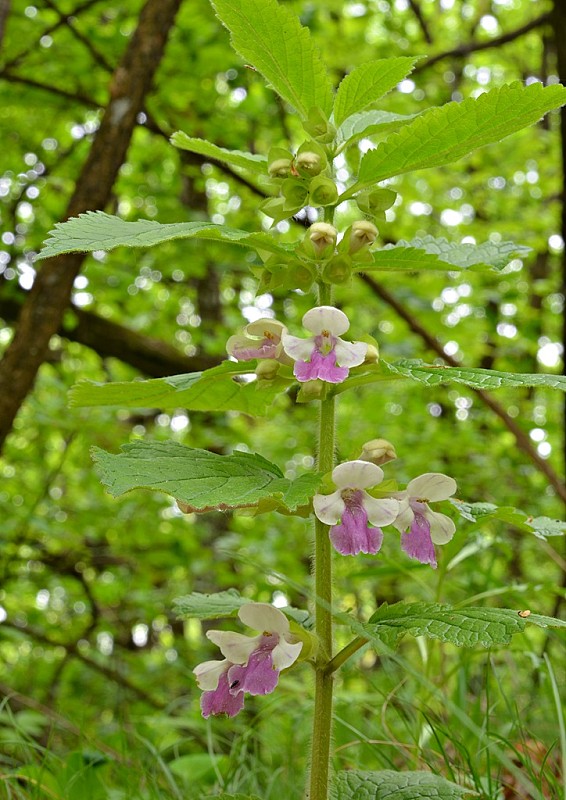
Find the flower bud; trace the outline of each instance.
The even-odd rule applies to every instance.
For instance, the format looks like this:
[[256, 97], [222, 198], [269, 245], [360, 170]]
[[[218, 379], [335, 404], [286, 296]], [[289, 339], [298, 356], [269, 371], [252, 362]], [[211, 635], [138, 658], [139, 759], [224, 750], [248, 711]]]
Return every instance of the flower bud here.
[[337, 231], [332, 225], [322, 222], [317, 222], [310, 226], [307, 232], [305, 239], [306, 243], [310, 243], [310, 248], [313, 252], [315, 258], [327, 257], [330, 256], [334, 249], [337, 236]]
[[292, 154], [283, 148], [274, 147], [270, 149], [268, 156], [268, 173], [271, 178], [283, 178], [288, 177], [291, 173], [293, 158]]
[[316, 276], [314, 271], [306, 263], [299, 261], [297, 261], [289, 265], [285, 281], [285, 286], [289, 289], [299, 289], [302, 291], [306, 292], [311, 288]]
[[322, 272], [322, 280], [331, 284], [344, 284], [349, 280], [352, 274], [353, 268], [351, 259], [347, 256], [339, 254], [331, 258], [329, 262], [325, 266]]
[[308, 192], [308, 188], [302, 181], [292, 178], [288, 178], [283, 183], [281, 187], [281, 192], [285, 200], [285, 208], [298, 210], [307, 204]]
[[381, 465], [397, 458], [396, 452], [394, 446], [387, 440], [379, 438], [367, 442], [363, 444], [361, 454], [359, 460], [367, 461], [377, 465]]
[[306, 131], [316, 140], [322, 143], [329, 143], [333, 141], [336, 134], [336, 128], [329, 122], [327, 117], [321, 109], [317, 107], [312, 107], [308, 113], [308, 120], [303, 126]]
[[377, 228], [370, 222], [366, 220], [360, 220], [353, 223], [351, 227], [351, 233], [349, 245], [349, 250], [350, 254], [354, 254], [363, 247], [367, 247], [374, 243], [378, 234]]
[[379, 360], [379, 352], [377, 344], [368, 343], [366, 355], [364, 360], [364, 364], [377, 364]]
[[309, 204], [315, 207], [320, 206], [327, 206], [336, 204], [338, 197], [338, 191], [334, 181], [325, 176], [319, 175], [312, 180], [309, 187]]
[[259, 362], [255, 370], [258, 380], [273, 380], [276, 376], [279, 370], [280, 365], [278, 361], [270, 358], [266, 358], [259, 361]]
[[328, 161], [324, 148], [320, 145], [313, 141], [307, 141], [301, 145], [296, 155], [294, 164], [297, 171], [301, 176], [308, 178], [314, 177], [318, 175], [326, 168]]
[[361, 211], [368, 214], [384, 217], [384, 212], [393, 206], [396, 200], [397, 196], [396, 192], [385, 188], [379, 188], [367, 192], [363, 192], [356, 196], [356, 202]]
[[325, 383], [320, 379], [316, 379], [310, 381], [302, 382], [300, 390], [297, 396], [297, 402], [308, 402], [321, 399], [325, 390]]
[[261, 203], [260, 208], [261, 211], [274, 220], [273, 224], [285, 219], [291, 215], [285, 207], [285, 200], [281, 197], [271, 197]]

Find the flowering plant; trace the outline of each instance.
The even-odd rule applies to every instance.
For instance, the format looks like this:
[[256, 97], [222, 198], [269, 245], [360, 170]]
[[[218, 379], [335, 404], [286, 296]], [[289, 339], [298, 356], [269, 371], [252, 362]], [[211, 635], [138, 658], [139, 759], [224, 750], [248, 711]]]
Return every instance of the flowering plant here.
[[[400, 56], [359, 66], [334, 89], [308, 33], [287, 7], [272, 0], [212, 0], [215, 10], [231, 32], [234, 46], [297, 112], [305, 140], [261, 155], [228, 150], [178, 132], [172, 140], [176, 146], [210, 157], [255, 176], [269, 194], [261, 208], [275, 223], [293, 217], [304, 224], [307, 204], [318, 219], [291, 245], [276, 233], [242, 231], [198, 221], [170, 226], [148, 221], [126, 222], [101, 212], [85, 215], [57, 226], [41, 257], [77, 249], [107, 249], [139, 239], [152, 244], [174, 237], [219, 240], [248, 247], [258, 254], [252, 268], [263, 292], [282, 293], [291, 304], [299, 291], [309, 298], [310, 307], [301, 320], [307, 335], [298, 335], [292, 313], [285, 322], [263, 316], [227, 339], [228, 362], [200, 374], [133, 384], [130, 406], [153, 405], [156, 395], [163, 407], [265, 414], [279, 393], [317, 406], [316, 470], [291, 478], [261, 455], [236, 451], [225, 455], [171, 443], [133, 442], [116, 455], [95, 448], [95, 458], [104, 481], [116, 495], [140, 486], [170, 493], [184, 512], [199, 513], [217, 509], [314, 517], [314, 549], [309, 554], [313, 567], [310, 613], [290, 618], [267, 602], [251, 602], [231, 592], [203, 595], [194, 593], [177, 601], [180, 614], [201, 619], [228, 618], [237, 613], [241, 622], [258, 632], [253, 636], [214, 628], [205, 634], [224, 657], [194, 666], [203, 716], [234, 716], [244, 709], [245, 696], [273, 693], [283, 672], [307, 661], [315, 673], [313, 722], [307, 797], [311, 800], [327, 800], [329, 791], [333, 687], [334, 674], [365, 645], [395, 645], [400, 635], [431, 636], [456, 644], [503, 645], [527, 624], [558, 625], [558, 621], [513, 609], [449, 608], [440, 604], [404, 603], [380, 606], [363, 625], [354, 615], [340, 613], [333, 591], [333, 558], [369, 556], [378, 566], [384, 551], [400, 532], [401, 559], [418, 567], [435, 568], [444, 555], [434, 547], [448, 545], [456, 533], [456, 481], [436, 471], [411, 478], [402, 489], [381, 467], [397, 457], [394, 446], [384, 438], [368, 440], [357, 458], [336, 465], [335, 408], [341, 393], [366, 387], [382, 390], [386, 380], [401, 378], [432, 384], [453, 379], [481, 389], [486, 371], [409, 362], [380, 362], [376, 343], [361, 331], [358, 319], [350, 314], [356, 340], [345, 339], [351, 321], [340, 307], [356, 273], [397, 269], [497, 269], [512, 255], [524, 255], [525, 249], [506, 242], [490, 243], [490, 249], [426, 239], [379, 245], [379, 224], [397, 200], [396, 191], [382, 183], [411, 170], [441, 166], [532, 123], [566, 102], [563, 86], [513, 85], [435, 109], [425, 114], [389, 121], [400, 129], [363, 154], [359, 148], [360, 136], [370, 137], [383, 123], [375, 104], [409, 74], [418, 59]], [[112, 404], [112, 387], [79, 385], [74, 394], [75, 405]], [[520, 376], [499, 372], [499, 385], [544, 385], [544, 376]], [[339, 181], [334, 162], [348, 150], [360, 169]], [[337, 651], [333, 628], [335, 618], [352, 631], [352, 641]], [[403, 786], [420, 798], [425, 773], [407, 772]], [[356, 786], [336, 775], [341, 800], [362, 797]], [[453, 784], [438, 778], [430, 796], [457, 797]], [[381, 787], [387, 780], [379, 771], [365, 773], [372, 786]], [[347, 202], [349, 224], [338, 228]], [[548, 385], [566, 388], [554, 375]], [[127, 385], [119, 397], [128, 405]]]

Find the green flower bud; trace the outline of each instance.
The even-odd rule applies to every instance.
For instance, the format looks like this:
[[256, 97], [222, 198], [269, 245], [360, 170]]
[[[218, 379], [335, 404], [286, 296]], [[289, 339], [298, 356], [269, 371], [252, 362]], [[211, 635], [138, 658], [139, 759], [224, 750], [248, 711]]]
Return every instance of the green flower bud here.
[[299, 289], [306, 292], [310, 289], [316, 277], [315, 271], [302, 261], [297, 261], [289, 265], [284, 283], [286, 287], [290, 289]]
[[364, 364], [377, 364], [379, 361], [379, 352], [377, 344], [368, 343], [368, 347], [364, 361]]
[[374, 439], [363, 444], [361, 454], [359, 460], [367, 461], [375, 464], [379, 466], [397, 458], [396, 452], [394, 447], [388, 440], [382, 439]]
[[268, 174], [273, 178], [284, 178], [290, 176], [293, 160], [293, 155], [285, 149], [276, 147], [277, 148], [271, 148], [268, 155]]
[[308, 402], [321, 399], [325, 389], [325, 385], [323, 381], [319, 379], [313, 380], [301, 383], [301, 388], [297, 395], [297, 402]]
[[317, 222], [310, 226], [305, 236], [304, 243], [305, 249], [309, 254], [318, 259], [328, 257], [333, 253], [337, 236], [337, 231], [332, 225], [322, 222]]
[[314, 107], [309, 110], [307, 122], [303, 124], [304, 130], [316, 140], [322, 143], [329, 143], [334, 140], [336, 133], [335, 127], [329, 122], [327, 117], [319, 107]]
[[312, 633], [304, 628], [292, 619], [289, 620], [290, 627], [290, 631], [297, 640], [302, 642], [303, 646], [299, 655], [298, 662], [309, 660], [314, 660], [318, 652], [319, 642], [318, 638]]
[[312, 180], [309, 189], [310, 205], [315, 206], [327, 206], [335, 204], [338, 198], [338, 191], [333, 181], [325, 176], [319, 175]]
[[365, 220], [361, 220], [353, 223], [350, 230], [351, 232], [349, 244], [349, 250], [350, 254], [354, 254], [364, 247], [368, 247], [375, 242], [378, 234], [377, 227], [370, 222]]
[[292, 178], [288, 178], [282, 183], [281, 192], [285, 200], [285, 208], [298, 210], [307, 204], [308, 194], [308, 189], [306, 185], [299, 180]]
[[255, 370], [258, 380], [273, 380], [276, 376], [279, 370], [280, 365], [277, 360], [264, 358], [259, 361]]
[[339, 254], [330, 259], [322, 271], [322, 280], [331, 284], [345, 284], [351, 277], [353, 269], [352, 260], [347, 256]]
[[372, 215], [379, 215], [383, 217], [385, 211], [393, 206], [396, 200], [397, 196], [396, 192], [386, 188], [379, 188], [371, 191], [363, 192], [356, 196], [356, 203], [362, 212]]
[[302, 144], [299, 149], [295, 158], [295, 166], [298, 173], [304, 177], [308, 178], [317, 176], [326, 168], [328, 161], [324, 148], [320, 145], [313, 141], [307, 141]]

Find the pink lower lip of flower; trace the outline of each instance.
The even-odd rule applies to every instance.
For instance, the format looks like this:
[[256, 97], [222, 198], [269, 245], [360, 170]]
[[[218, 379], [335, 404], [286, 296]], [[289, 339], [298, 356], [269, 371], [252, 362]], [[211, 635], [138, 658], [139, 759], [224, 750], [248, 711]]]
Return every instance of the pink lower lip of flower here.
[[424, 564], [428, 564], [436, 569], [437, 563], [434, 546], [431, 536], [430, 529], [430, 524], [424, 516], [418, 511], [414, 509], [414, 519], [409, 530], [401, 535], [401, 547], [408, 556], [417, 560]]
[[280, 671], [274, 669], [271, 650], [261, 646], [252, 653], [246, 665], [233, 665], [228, 672], [228, 680], [231, 692], [247, 692], [253, 695], [264, 695], [273, 691], [277, 685]]
[[326, 356], [314, 349], [310, 361], [296, 361], [294, 368], [294, 372], [295, 376], [299, 382], [305, 382], [318, 379], [331, 383], [341, 383], [348, 377], [349, 371], [347, 367], [339, 367], [336, 363], [336, 355], [333, 348]]
[[343, 555], [356, 555], [360, 553], [371, 554], [376, 554], [381, 547], [383, 539], [383, 533], [379, 527], [369, 527], [367, 514], [360, 502], [359, 504], [353, 503], [348, 504], [342, 515], [341, 524], [333, 527], [330, 532], [330, 539], [335, 549]]
[[211, 715], [216, 715], [224, 713], [231, 717], [235, 716], [244, 708], [244, 695], [243, 691], [235, 692], [230, 683], [229, 675], [229, 671], [225, 671], [220, 677], [216, 690], [202, 692], [201, 701], [201, 709], [203, 717], [207, 718]]

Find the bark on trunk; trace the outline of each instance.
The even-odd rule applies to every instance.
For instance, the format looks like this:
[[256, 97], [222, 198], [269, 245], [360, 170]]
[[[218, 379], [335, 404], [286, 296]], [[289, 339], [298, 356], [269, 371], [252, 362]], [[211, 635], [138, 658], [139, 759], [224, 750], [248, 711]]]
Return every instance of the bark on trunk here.
[[[137, 28], [112, 78], [110, 86], [110, 100], [66, 211], [66, 218], [90, 210], [103, 208], [109, 200], [114, 182], [125, 157], [140, 112], [163, 54], [168, 35], [173, 25], [181, 0], [148, 0], [141, 12]], [[0, 365], [0, 448], [2, 447], [20, 407], [33, 385], [38, 370], [48, 354], [50, 337], [59, 330], [64, 312], [69, 303], [73, 283], [85, 258], [85, 254], [67, 254], [46, 261], [36, 277], [33, 288], [23, 307], [13, 339]]]

